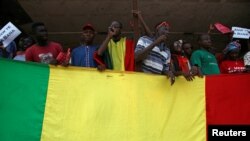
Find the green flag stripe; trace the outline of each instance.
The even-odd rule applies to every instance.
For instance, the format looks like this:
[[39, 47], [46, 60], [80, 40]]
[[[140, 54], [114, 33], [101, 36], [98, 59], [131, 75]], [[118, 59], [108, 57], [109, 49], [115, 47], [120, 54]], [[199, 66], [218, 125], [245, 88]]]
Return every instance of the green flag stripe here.
[[29, 63], [26, 65], [22, 64], [28, 62], [22, 62], [4, 59], [0, 59], [0, 141], [40, 141], [43, 119], [46, 99], [48, 83], [49, 73], [49, 67], [48, 65], [33, 63]]

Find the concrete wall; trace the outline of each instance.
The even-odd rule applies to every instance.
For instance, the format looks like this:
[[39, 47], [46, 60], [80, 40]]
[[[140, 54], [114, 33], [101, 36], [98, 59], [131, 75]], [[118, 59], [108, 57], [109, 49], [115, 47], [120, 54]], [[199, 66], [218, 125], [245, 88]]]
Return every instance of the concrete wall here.
[[[132, 19], [131, 8], [132, 10], [132, 0], [17, 0], [34, 21], [41, 21], [45, 22], [51, 34], [51, 39], [61, 42], [66, 47], [72, 47], [79, 44], [79, 33], [83, 24], [87, 22], [93, 23], [99, 33], [106, 32], [108, 26], [112, 20], [120, 20], [124, 25], [124, 31], [127, 33], [133, 33], [129, 23]], [[138, 6], [142, 13], [145, 20], [151, 29], [158, 21], [166, 20], [170, 22], [172, 33], [170, 37], [170, 42], [180, 38], [189, 40], [195, 43], [197, 37], [196, 35], [202, 32], [207, 32], [210, 23], [220, 22], [230, 27], [233, 26], [238, 26], [250, 28], [250, 0], [138, 0]], [[215, 44], [218, 48], [222, 48], [226, 44], [227, 38], [224, 36], [215, 34], [213, 37]], [[98, 34], [96, 37], [96, 43], [99, 45], [105, 36], [104, 34]], [[22, 27], [29, 33], [29, 24]], [[190, 34], [182, 34], [184, 33], [192, 33]]]

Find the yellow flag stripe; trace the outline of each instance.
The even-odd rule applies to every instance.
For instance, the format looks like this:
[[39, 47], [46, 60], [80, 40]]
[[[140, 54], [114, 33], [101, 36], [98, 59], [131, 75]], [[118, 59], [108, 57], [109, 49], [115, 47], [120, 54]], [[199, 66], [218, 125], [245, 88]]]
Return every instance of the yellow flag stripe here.
[[71, 140], [78, 141], [153, 141], [206, 141], [205, 97], [205, 79], [197, 78], [192, 82], [188, 82], [181, 77], [177, 79], [175, 84], [171, 87], [168, 79], [165, 76], [151, 75], [139, 73], [103, 72], [98, 72], [94, 70], [69, 67], [70, 68], [54, 67], [51, 66], [49, 84], [42, 132], [41, 141], [67, 141]]

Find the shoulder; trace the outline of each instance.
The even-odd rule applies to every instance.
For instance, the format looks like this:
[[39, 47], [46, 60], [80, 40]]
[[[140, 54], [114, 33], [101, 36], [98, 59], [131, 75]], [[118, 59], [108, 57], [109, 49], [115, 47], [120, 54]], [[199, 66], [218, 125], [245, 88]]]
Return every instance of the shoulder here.
[[140, 37], [137, 43], [138, 44], [142, 44], [147, 45], [152, 43], [153, 41], [153, 39], [147, 36], [144, 36]]
[[91, 45], [92, 48], [98, 49], [100, 46], [98, 45]]
[[149, 41], [153, 41], [153, 39], [151, 37], [147, 36], [143, 36], [138, 39], [140, 40]]
[[26, 56], [32, 54], [33, 54], [33, 51], [34, 53], [37, 47], [35, 44], [33, 45], [26, 50], [25, 52]]
[[196, 50], [191, 54], [194, 55], [200, 55], [205, 53], [205, 51], [200, 49]]
[[62, 45], [59, 43], [51, 41], [50, 43], [49, 41], [49, 46], [59, 47], [62, 48]]
[[72, 50], [72, 54], [73, 52], [77, 52], [81, 50], [82, 50], [83, 47], [82, 46], [78, 46], [76, 47]]
[[32, 51], [36, 49], [37, 48], [39, 47], [35, 44], [34, 43], [31, 47], [27, 48], [28, 49], [24, 52]]

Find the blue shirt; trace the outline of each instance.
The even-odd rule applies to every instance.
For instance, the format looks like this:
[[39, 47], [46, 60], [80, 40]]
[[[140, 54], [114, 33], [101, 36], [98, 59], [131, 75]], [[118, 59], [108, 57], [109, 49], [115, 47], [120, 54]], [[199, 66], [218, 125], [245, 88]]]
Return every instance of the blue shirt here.
[[[16, 44], [13, 40], [5, 49], [6, 50], [6, 54], [5, 58], [13, 59], [11, 58], [13, 58], [15, 53], [17, 49]], [[0, 50], [0, 57], [4, 57], [3, 55], [3, 51], [1, 48]]]
[[97, 67], [97, 66], [94, 60], [94, 53], [97, 49], [98, 47], [94, 45], [88, 46], [82, 45], [74, 49], [73, 50], [71, 56], [71, 63], [73, 66], [90, 67]]

